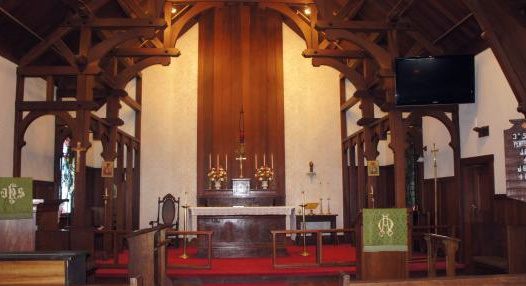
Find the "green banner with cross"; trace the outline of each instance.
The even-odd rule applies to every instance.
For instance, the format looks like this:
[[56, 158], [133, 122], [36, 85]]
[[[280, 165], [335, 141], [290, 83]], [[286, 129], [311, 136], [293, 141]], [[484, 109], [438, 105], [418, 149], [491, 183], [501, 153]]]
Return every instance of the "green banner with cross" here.
[[379, 208], [377, 209], [363, 209], [363, 252], [370, 252], [393, 251], [408, 251], [408, 243], [407, 236], [408, 232], [407, 227], [407, 210], [404, 208]]

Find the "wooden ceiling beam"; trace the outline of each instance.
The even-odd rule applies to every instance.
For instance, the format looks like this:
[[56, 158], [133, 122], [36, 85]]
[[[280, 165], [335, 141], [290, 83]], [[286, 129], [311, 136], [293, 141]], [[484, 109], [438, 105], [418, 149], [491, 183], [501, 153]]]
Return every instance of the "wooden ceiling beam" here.
[[179, 50], [175, 48], [114, 48], [111, 53], [112, 56], [121, 57], [142, 57], [146, 56], [165, 57], [177, 57], [181, 54]]
[[[59, 40], [73, 29], [72, 27], [61, 26], [56, 29], [48, 36], [42, 41], [34, 47], [27, 53], [22, 57], [20, 61], [19, 66], [26, 66], [37, 58], [45, 52]], [[91, 13], [94, 13], [108, 2], [110, 0], [92, 0], [87, 6], [87, 10], [91, 11]]]
[[337, 50], [317, 49], [307, 49], [302, 52], [302, 55], [306, 58], [322, 57], [333, 58], [351, 58], [355, 59], [360, 58], [365, 58], [366, 56], [364, 52], [360, 50]]
[[167, 0], [165, 1], [170, 2], [176, 4], [191, 4], [207, 2], [210, 3], [214, 2], [231, 3], [251, 3], [280, 4], [303, 5], [315, 4], [315, 1], [311, 0]]
[[121, 30], [133, 28], [156, 28], [160, 29], [166, 27], [167, 23], [164, 19], [153, 18], [147, 19], [143, 19], [135, 18], [137, 19], [115, 18], [93, 18], [85, 20], [80, 18], [71, 19], [65, 22], [64, 26], [81, 27], [87, 27], [110, 30]]
[[[406, 34], [412, 38], [426, 50], [433, 55], [440, 55], [444, 53], [443, 49], [435, 45], [420, 33], [416, 31], [408, 31]], [[414, 45], [411, 49], [415, 48]]]
[[353, 96], [352, 96], [341, 105], [340, 110], [342, 112], [344, 112], [350, 109], [358, 103], [360, 102], [360, 98]]
[[17, 102], [16, 105], [17, 110], [24, 111], [75, 111], [79, 109], [90, 110], [95, 110], [99, 109], [99, 105], [93, 101], [44, 101], [28, 101], [26, 102]]
[[470, 13], [465, 16], [459, 21], [452, 26], [446, 31], [431, 43], [434, 45], [435, 45], [441, 41], [445, 38], [455, 30], [463, 24], [470, 18], [473, 16], [473, 13]]
[[19, 67], [17, 70], [18, 74], [23, 76], [30, 77], [53, 76], [67, 76], [72, 75], [70, 76], [77, 75], [97, 75], [102, 72], [101, 68], [97, 66], [91, 66], [87, 68], [81, 72], [79, 72], [78, 68], [70, 66], [26, 66], [24, 67]]
[[415, 0], [399, 0], [392, 8], [388, 13], [386, 17], [386, 22], [391, 22], [396, 21], [401, 17], [402, 17], [405, 12], [410, 8], [414, 1]]
[[488, 42], [508, 81], [518, 103], [518, 111], [526, 115], [526, 59], [524, 56], [524, 50], [526, 50], [526, 29], [523, 23], [524, 17], [514, 4], [519, 4], [512, 1], [465, 0], [462, 0], [474, 14], [483, 32], [483, 38]]
[[318, 21], [316, 24], [316, 28], [321, 30], [332, 29], [343, 29], [354, 32], [381, 32], [395, 29], [398, 30], [412, 30], [414, 29], [410, 23], [406, 22], [389, 23], [378, 21], [362, 21], [355, 20], [351, 21]]
[[[134, 19], [143, 18], [149, 18], [149, 14], [148, 16], [139, 5], [133, 0], [117, 0], [118, 3], [126, 14], [130, 17]], [[164, 44], [159, 40], [160, 39], [156, 37], [154, 38], [149, 40], [145, 40], [146, 42], [150, 42], [157, 48], [163, 48]], [[171, 22], [166, 24], [171, 25]]]
[[345, 20], [354, 19], [359, 12], [363, 6], [365, 2], [365, 0], [360, 0], [357, 2], [354, 0], [348, 0], [340, 9], [336, 15], [334, 17], [335, 20]]

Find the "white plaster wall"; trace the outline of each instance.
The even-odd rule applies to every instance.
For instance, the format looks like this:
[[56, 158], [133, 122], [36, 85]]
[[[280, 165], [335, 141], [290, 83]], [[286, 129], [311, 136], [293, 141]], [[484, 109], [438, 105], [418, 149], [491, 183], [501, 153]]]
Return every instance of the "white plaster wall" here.
[[[135, 135], [135, 113], [133, 109], [126, 104], [121, 101], [120, 118], [126, 123], [120, 127], [121, 130], [133, 136]], [[136, 80], [134, 79], [126, 85], [125, 90], [131, 98], [136, 99]], [[172, 60], [177, 61], [177, 59], [175, 58]]]
[[434, 178], [433, 155], [431, 151], [434, 143], [439, 152], [436, 153], [437, 167], [437, 177], [441, 178], [442, 177], [454, 176], [454, 167], [453, 152], [449, 144], [451, 138], [447, 129], [441, 122], [436, 119], [428, 117], [424, 117], [422, 121], [423, 145], [427, 147], [427, 151], [424, 151], [424, 179]]
[[[503, 131], [512, 127], [508, 120], [513, 119], [524, 118], [521, 114], [516, 111], [517, 105], [517, 101], [491, 49], [487, 49], [479, 54], [475, 57], [476, 83], [476, 104], [470, 104], [460, 105], [459, 112], [461, 143], [461, 155], [463, 158], [494, 154], [495, 193], [500, 194], [506, 193], [505, 177], [504, 146]], [[490, 136], [481, 138], [473, 131], [473, 127], [489, 125]]]
[[13, 145], [14, 127], [14, 112], [16, 83], [16, 65], [13, 63], [1, 57], [0, 58], [0, 84], [1, 88], [0, 95], [0, 146], [2, 146], [0, 149], [0, 177], [8, 177], [12, 176]]
[[[24, 139], [27, 143], [22, 150], [21, 176], [25, 177], [31, 177], [36, 180], [54, 181], [54, 149], [55, 127], [55, 117], [50, 115], [39, 118], [32, 123], [26, 131]], [[27, 101], [46, 101], [46, 82], [39, 78], [26, 78], [24, 90], [24, 99]], [[16, 95], [12, 94], [13, 98]]]
[[[285, 133], [286, 205], [298, 205], [302, 203], [301, 191], [305, 191], [307, 202], [318, 202], [321, 197], [324, 203], [324, 211], [327, 207], [326, 199], [330, 197], [331, 212], [338, 214], [337, 226], [342, 227], [343, 215], [342, 206], [342, 192], [341, 143], [339, 85], [339, 72], [329, 67], [313, 67], [310, 60], [302, 57], [301, 53], [305, 48], [305, 42], [288, 27], [283, 24], [283, 53], [284, 85]], [[311, 178], [306, 174], [309, 168], [309, 161], [313, 162], [316, 175]]]
[[[22, 150], [22, 171], [21, 175], [27, 177], [33, 177], [33, 179], [51, 181], [53, 180], [54, 132], [54, 116], [45, 116], [38, 119], [31, 124], [26, 132], [25, 137], [26, 145]], [[0, 56], [0, 85], [3, 89], [0, 93], [0, 132], [0, 168], [0, 176], [12, 177], [13, 144], [14, 138], [14, 111], [16, 84], [16, 65]], [[27, 78], [25, 81], [25, 90], [24, 99], [30, 101], [36, 101], [45, 100], [46, 96], [46, 82], [38, 78]]]
[[143, 86], [141, 152], [141, 189], [140, 224], [141, 228], [147, 227], [149, 221], [156, 217], [157, 207], [157, 197], [170, 193], [177, 197], [183, 198], [184, 192], [188, 192], [188, 204], [196, 206], [197, 173], [197, 86], [198, 64], [198, 25], [195, 25], [178, 40], [177, 46], [181, 51], [181, 57], [173, 58], [169, 67], [153, 66], [143, 71]]

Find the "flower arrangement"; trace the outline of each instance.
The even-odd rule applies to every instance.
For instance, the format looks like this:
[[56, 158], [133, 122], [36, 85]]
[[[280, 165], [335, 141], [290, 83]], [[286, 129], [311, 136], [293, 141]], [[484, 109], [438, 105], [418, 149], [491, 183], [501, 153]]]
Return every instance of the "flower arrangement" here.
[[274, 172], [272, 168], [265, 165], [260, 167], [256, 170], [255, 177], [260, 181], [271, 181], [273, 180]]
[[211, 168], [207, 175], [210, 181], [217, 181], [221, 182], [225, 181], [227, 177], [227, 173], [225, 169], [222, 167], [218, 167], [216, 168]]

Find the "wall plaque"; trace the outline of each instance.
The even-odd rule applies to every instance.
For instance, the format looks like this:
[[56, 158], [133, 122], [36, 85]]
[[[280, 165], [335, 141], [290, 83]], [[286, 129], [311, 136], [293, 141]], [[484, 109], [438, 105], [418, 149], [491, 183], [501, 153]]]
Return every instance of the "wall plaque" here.
[[504, 130], [505, 163], [506, 181], [506, 192], [508, 197], [526, 202], [526, 120], [522, 119], [517, 119], [509, 121], [514, 125], [510, 129]]

